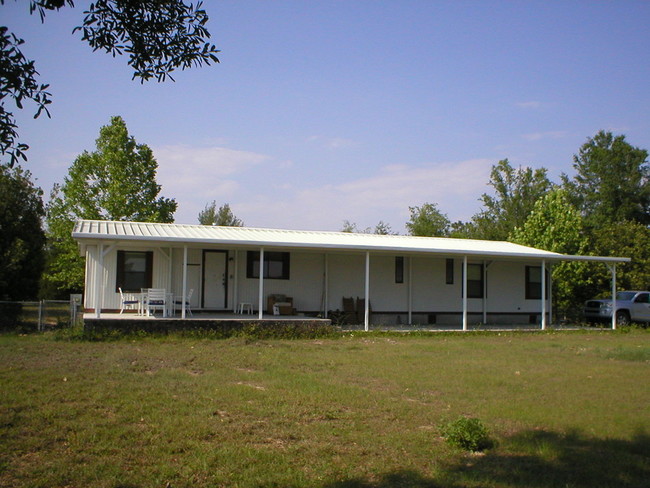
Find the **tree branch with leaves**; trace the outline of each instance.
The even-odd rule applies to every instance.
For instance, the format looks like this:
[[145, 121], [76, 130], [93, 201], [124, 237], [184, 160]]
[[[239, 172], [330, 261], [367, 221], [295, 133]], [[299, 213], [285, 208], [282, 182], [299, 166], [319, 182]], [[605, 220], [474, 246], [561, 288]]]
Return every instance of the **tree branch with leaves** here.
[[[141, 82], [154, 78], [159, 82], [172, 79], [171, 72], [218, 62], [216, 46], [208, 41], [210, 34], [207, 28], [208, 15], [202, 8], [202, 2], [186, 4], [183, 0], [96, 0], [84, 11], [83, 23], [72, 30], [82, 34], [81, 40], [87, 42], [95, 51], [101, 50], [114, 56], [128, 54], [128, 63], [133, 69], [133, 79], [139, 78]], [[17, 109], [22, 110], [25, 102], [30, 101], [37, 105], [34, 118], [38, 118], [43, 112], [50, 116], [48, 109], [51, 99], [47, 84], [40, 83], [34, 61], [26, 58], [20, 48], [25, 42], [4, 26], [0, 28], [0, 157], [8, 157], [8, 162], [11, 167], [19, 160], [27, 160], [26, 152], [29, 147], [26, 143], [19, 141], [18, 126], [12, 109], [7, 105], [8, 101], [13, 101]], [[66, 6], [74, 7], [73, 0], [31, 0], [29, 5], [30, 13], [38, 12], [43, 23], [48, 11], [58, 10]], [[1, 6], [6, 0], [0, 0]]]

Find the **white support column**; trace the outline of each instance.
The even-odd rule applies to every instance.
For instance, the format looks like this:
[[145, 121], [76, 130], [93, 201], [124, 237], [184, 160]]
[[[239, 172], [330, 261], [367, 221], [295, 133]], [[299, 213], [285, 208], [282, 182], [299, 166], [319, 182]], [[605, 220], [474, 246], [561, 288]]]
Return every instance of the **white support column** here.
[[552, 327], [554, 322], [553, 319], [553, 284], [552, 273], [553, 265], [549, 263], [549, 289], [548, 304], [549, 313], [548, 311], [549, 322]]
[[184, 319], [186, 318], [186, 308], [187, 286], [187, 270], [188, 252], [188, 248], [186, 244], [183, 249], [183, 274], [182, 281], [182, 295], [181, 302], [182, 300], [181, 314], [181, 318]]
[[264, 289], [264, 248], [260, 248], [259, 269], [259, 283], [258, 306], [259, 308], [258, 317], [261, 321], [263, 319], [264, 307], [263, 301]]
[[[172, 276], [173, 272], [173, 248], [171, 247], [169, 248], [168, 265], [168, 273], [169, 278], [168, 280], [169, 286], [169, 290], [172, 294], [173, 292], [173, 280]], [[172, 308], [173, 313], [175, 313], [175, 307]], [[173, 303], [172, 306], [174, 305]]]
[[544, 330], [546, 329], [546, 269], [546, 264], [545, 260], [542, 260], [541, 267], [541, 306], [542, 310], [541, 323], [541, 329]]
[[95, 314], [97, 319], [101, 318], [101, 309], [103, 293], [103, 275], [104, 247], [103, 243], [99, 243], [97, 250], [96, 272], [95, 281]]
[[468, 270], [468, 260], [467, 256], [463, 256], [463, 275], [462, 292], [463, 296], [462, 303], [462, 328], [463, 332], [468, 330], [468, 310], [467, 312], [468, 298], [467, 276]]
[[328, 318], [329, 298], [329, 255], [325, 252], [324, 259], [324, 309], [323, 314], [324, 318]]
[[369, 331], [369, 315], [370, 281], [370, 255], [369, 251], [366, 252], [365, 275], [365, 300], [364, 323], [364, 327], [365, 331]]
[[413, 321], [412, 320], [412, 256], [408, 256], [408, 287], [407, 291], [408, 295], [408, 325], [412, 325]]
[[482, 302], [483, 316], [483, 325], [487, 324], [487, 271], [488, 263], [484, 259], [483, 264], [483, 298]]
[[613, 263], [610, 268], [612, 275], [612, 329], [615, 330], [617, 329], [617, 317], [616, 319], [617, 311], [617, 302], [616, 298], [617, 292], [617, 284], [616, 267], [616, 263]]
[[233, 287], [233, 313], [236, 313], [238, 309], [239, 299], [239, 291], [238, 287], [239, 273], [238, 269], [239, 265], [239, 254], [238, 250], [234, 250], [234, 269], [233, 276], [234, 274]]

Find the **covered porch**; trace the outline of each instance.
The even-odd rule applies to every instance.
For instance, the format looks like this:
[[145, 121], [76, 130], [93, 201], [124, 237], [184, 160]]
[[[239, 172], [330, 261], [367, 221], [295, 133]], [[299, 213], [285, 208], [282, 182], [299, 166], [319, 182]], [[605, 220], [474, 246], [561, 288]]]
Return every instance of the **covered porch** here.
[[[285, 321], [323, 318], [337, 325], [346, 298], [357, 301], [356, 320], [343, 325], [361, 326], [365, 330], [388, 325], [468, 330], [490, 326], [548, 328], [553, 312], [550, 272], [553, 265], [562, 261], [589, 260], [603, 262], [612, 270], [612, 292], [616, 292], [616, 265], [628, 258], [568, 256], [505, 242], [358, 234], [115, 222], [81, 221], [73, 232], [87, 258], [85, 305], [89, 319], [113, 319], [112, 315], [120, 310], [119, 288], [139, 289], [145, 284], [166, 290], [180, 306], [175, 315], [162, 320], [194, 320]], [[389, 324], [386, 317], [392, 317], [397, 322]], [[274, 314], [276, 301], [280, 316]]]

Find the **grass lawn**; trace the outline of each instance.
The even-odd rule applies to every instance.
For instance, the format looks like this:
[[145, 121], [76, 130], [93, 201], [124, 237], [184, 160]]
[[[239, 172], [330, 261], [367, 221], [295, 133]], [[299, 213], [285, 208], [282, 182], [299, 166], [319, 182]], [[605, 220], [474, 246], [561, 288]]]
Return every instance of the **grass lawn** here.
[[[0, 487], [314, 487], [318, 488], [459, 487], [650, 487], [650, 332], [633, 332], [484, 333], [417, 335], [355, 333], [338, 339], [253, 341], [241, 339], [215, 340], [172, 337], [101, 342], [56, 340], [56, 335], [0, 336]], [[483, 454], [471, 454], [449, 446], [441, 437], [441, 427], [462, 415], [477, 417], [487, 426], [496, 445]]]

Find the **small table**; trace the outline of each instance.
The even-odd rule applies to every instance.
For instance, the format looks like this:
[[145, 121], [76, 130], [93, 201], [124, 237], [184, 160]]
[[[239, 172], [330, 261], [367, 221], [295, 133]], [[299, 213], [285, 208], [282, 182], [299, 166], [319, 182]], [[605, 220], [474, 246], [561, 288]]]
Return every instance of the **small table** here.
[[238, 313], [240, 314], [244, 314], [245, 309], [246, 311], [249, 315], [253, 315], [253, 310], [252, 303], [246, 302], [240, 302], [238, 308]]

